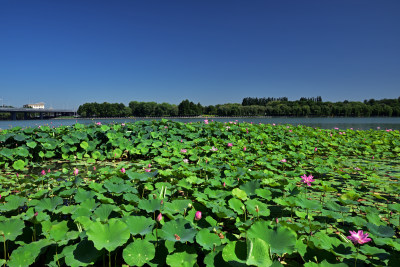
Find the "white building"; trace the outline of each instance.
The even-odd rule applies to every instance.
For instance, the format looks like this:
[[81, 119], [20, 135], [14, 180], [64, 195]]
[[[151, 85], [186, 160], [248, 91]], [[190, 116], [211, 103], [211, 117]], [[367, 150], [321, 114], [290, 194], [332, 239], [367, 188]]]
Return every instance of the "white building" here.
[[43, 102], [39, 102], [39, 103], [30, 104], [26, 104], [22, 107], [26, 108], [39, 109], [44, 109], [45, 107], [44, 108], [44, 104]]

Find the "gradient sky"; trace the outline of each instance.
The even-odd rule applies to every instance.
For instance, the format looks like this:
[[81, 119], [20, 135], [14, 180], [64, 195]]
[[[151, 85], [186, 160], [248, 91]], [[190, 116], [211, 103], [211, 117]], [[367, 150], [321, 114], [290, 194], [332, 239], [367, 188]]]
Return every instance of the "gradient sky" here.
[[86, 102], [115, 102], [128, 104], [131, 100], [165, 102], [177, 104], [186, 99], [206, 105], [228, 103], [240, 103], [244, 97], [277, 97], [286, 96], [291, 100], [321, 95], [324, 101], [333, 101], [396, 98], [400, 96], [400, 0], [337, 0], [333, 1], [281, 0], [277, 1], [237, 0], [150, 0], [146, 1], [132, 0], [107, 1], [91, 0], [0, 0], [0, 104], [12, 105], [18, 107], [29, 102], [46, 102], [46, 107], [63, 108], [75, 108]]

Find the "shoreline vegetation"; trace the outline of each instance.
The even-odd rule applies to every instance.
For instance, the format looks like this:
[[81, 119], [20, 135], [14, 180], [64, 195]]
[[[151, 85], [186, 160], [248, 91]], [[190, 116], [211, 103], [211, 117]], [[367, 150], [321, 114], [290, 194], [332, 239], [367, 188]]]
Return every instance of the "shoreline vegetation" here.
[[196, 104], [188, 100], [184, 100], [178, 105], [166, 103], [146, 102], [131, 101], [127, 107], [122, 103], [86, 103], [80, 106], [77, 111], [78, 115], [85, 118], [131, 117], [147, 118], [148, 117], [162, 118], [183, 117], [204, 117], [208, 116], [223, 117], [278, 117], [276, 116], [294, 117], [396, 117], [400, 116], [400, 97], [396, 99], [384, 99], [378, 100], [372, 99], [361, 102], [350, 101], [336, 102], [323, 102], [321, 96], [308, 98], [303, 97], [298, 100], [293, 101], [289, 101], [287, 97], [275, 98], [254, 98], [248, 97], [244, 98], [241, 104], [237, 103], [232, 103], [203, 106], [199, 103]]

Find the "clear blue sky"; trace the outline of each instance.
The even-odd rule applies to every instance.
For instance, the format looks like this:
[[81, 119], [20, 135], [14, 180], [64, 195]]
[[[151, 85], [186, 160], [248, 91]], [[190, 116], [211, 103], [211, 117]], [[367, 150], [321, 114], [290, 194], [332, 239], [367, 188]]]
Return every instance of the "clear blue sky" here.
[[165, 102], [177, 104], [186, 99], [203, 104], [241, 103], [243, 97], [274, 97], [287, 96], [290, 100], [321, 95], [324, 101], [333, 101], [396, 98], [400, 96], [400, 0], [337, 0], [333, 1], [281, 0], [277, 1], [237, 0], [145, 0], [97, 1], [91, 0], [0, 0], [0, 99], [0, 103], [17, 106], [30, 102], [45, 102], [47, 107], [62, 108], [75, 108], [86, 102], [115, 102], [128, 104], [131, 100]]

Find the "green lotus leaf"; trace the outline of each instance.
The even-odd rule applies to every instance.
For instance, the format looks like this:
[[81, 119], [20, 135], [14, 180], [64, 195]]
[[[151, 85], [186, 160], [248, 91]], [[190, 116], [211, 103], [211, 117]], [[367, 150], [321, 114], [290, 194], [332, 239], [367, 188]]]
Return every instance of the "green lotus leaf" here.
[[185, 209], [188, 209], [188, 205], [192, 203], [192, 201], [188, 200], [182, 200], [178, 199], [180, 200], [174, 200], [171, 202], [165, 202], [164, 205], [164, 211], [173, 214], [184, 212]]
[[220, 245], [221, 245], [221, 240], [219, 236], [215, 233], [211, 233], [208, 229], [203, 229], [199, 231], [196, 236], [196, 242], [201, 245], [204, 249], [209, 250], [211, 250], [216, 247]]
[[68, 231], [69, 230], [67, 225], [68, 221], [63, 221], [57, 224], [52, 224], [51, 228], [50, 229], [50, 236], [53, 240], [58, 241], [60, 241], [64, 239]]
[[321, 203], [315, 200], [311, 200], [303, 198], [299, 198], [301, 199], [297, 199], [296, 202], [297, 205], [306, 209], [316, 210], [320, 210], [322, 207]]
[[148, 241], [138, 239], [131, 243], [123, 250], [123, 258], [128, 265], [138, 266], [142, 266], [152, 260], [155, 256], [155, 248], [153, 244]]
[[[248, 212], [254, 216], [268, 216], [270, 215], [270, 211], [268, 208], [268, 206], [260, 201], [254, 199], [250, 199], [245, 202], [246, 206]], [[257, 210], [258, 208], [258, 212], [257, 214]]]
[[263, 189], [260, 188], [255, 190], [256, 195], [266, 200], [271, 200], [272, 198], [272, 194], [270, 190], [264, 189]]
[[191, 267], [195, 266], [197, 259], [197, 254], [188, 253], [185, 251], [183, 252], [177, 252], [173, 254], [169, 254], [167, 257], [166, 261], [168, 265], [173, 266]]
[[196, 230], [192, 228], [189, 221], [186, 220], [181, 218], [176, 219], [178, 220], [169, 221], [164, 224], [160, 232], [160, 236], [166, 240], [177, 242], [178, 241], [183, 243], [188, 242], [192, 243], [194, 242], [194, 238], [196, 234]]
[[265, 221], [256, 221], [250, 228], [247, 232], [248, 238], [259, 238], [265, 241], [271, 248], [271, 252], [276, 254], [281, 255], [285, 253], [292, 253], [296, 244], [296, 234], [291, 230], [285, 227], [279, 227], [275, 229], [270, 229], [269, 224]]
[[373, 234], [380, 237], [393, 237], [395, 234], [395, 232], [392, 227], [388, 226], [379, 225], [381, 226], [379, 226], [371, 223], [367, 223], [366, 225], [369, 231]]
[[246, 192], [238, 188], [234, 188], [232, 191], [233, 196], [234, 196], [244, 201], [245, 200], [247, 199], [247, 195]]
[[247, 195], [251, 196], [256, 195], [256, 190], [260, 188], [260, 181], [258, 180], [253, 180], [246, 183], [241, 186], [240, 187], [241, 190], [245, 191]]
[[84, 266], [93, 265], [102, 254], [102, 252], [96, 249], [92, 241], [88, 241], [86, 238], [76, 244], [64, 247], [62, 254], [65, 255], [65, 263], [69, 266]]
[[22, 147], [19, 147], [16, 152], [17, 155], [23, 157], [24, 157], [24, 158], [29, 156], [29, 152], [26, 148]]
[[18, 160], [13, 163], [13, 168], [16, 170], [23, 170], [26, 164], [25, 163], [23, 160]]
[[25, 225], [23, 221], [18, 219], [11, 219], [9, 220], [0, 222], [0, 235], [2, 235], [3, 239], [3, 241], [9, 240], [14, 241], [18, 236], [22, 234]]
[[29, 141], [31, 142], [27, 142], [26, 145], [30, 148], [34, 149], [37, 145], [38, 144], [34, 141]]
[[94, 211], [94, 215], [102, 221], [106, 221], [114, 209], [118, 209], [117, 208], [115, 205], [105, 204], [99, 207]]
[[131, 234], [135, 235], [139, 234], [143, 236], [151, 232], [154, 226], [155, 222], [153, 219], [144, 217], [145, 216], [128, 216], [130, 217], [125, 217], [125, 221], [128, 227]]
[[344, 263], [330, 263], [325, 260], [324, 260], [320, 263], [308, 262], [303, 265], [306, 267], [348, 267], [348, 265]]
[[153, 212], [161, 209], [161, 200], [157, 199], [151, 199], [149, 200], [143, 199], [142, 198], [139, 202], [138, 207], [141, 209], [146, 211], [147, 212]]
[[247, 258], [246, 263], [247, 265], [266, 266], [271, 266], [272, 262], [270, 252], [270, 246], [263, 240], [259, 238], [248, 238], [247, 241]]
[[6, 263], [10, 267], [14, 267], [29, 266], [34, 263], [36, 259], [39, 255], [42, 249], [43, 248], [52, 244], [53, 242], [47, 239], [41, 239], [41, 240], [20, 246], [11, 253], [10, 260]]
[[92, 191], [87, 191], [83, 189], [79, 188], [74, 198], [77, 203], [79, 203], [83, 202], [88, 199], [92, 199], [95, 195], [96, 194]]
[[80, 143], [80, 147], [84, 149], [85, 150], [87, 150], [89, 146], [89, 144], [85, 141], [84, 141]]
[[95, 209], [98, 205], [95, 200], [96, 199], [91, 198], [89, 199], [87, 199], [84, 201], [79, 205], [78, 206], [79, 208], [83, 208], [91, 211]]
[[107, 224], [103, 224], [100, 222], [93, 222], [88, 229], [87, 234], [89, 240], [93, 241], [94, 245], [96, 249], [100, 250], [104, 248], [109, 252], [113, 251], [118, 247], [124, 245], [129, 238], [130, 234], [129, 230], [126, 224], [120, 220], [116, 219], [110, 219]]
[[0, 211], [10, 211], [18, 209], [19, 207], [24, 205], [27, 200], [26, 198], [21, 197], [13, 195], [11, 195], [6, 197], [6, 202], [4, 205], [0, 205]]
[[109, 181], [106, 181], [104, 184], [104, 186], [109, 192], [117, 194], [124, 193], [122, 192], [127, 192], [130, 188], [131, 187], [126, 184], [121, 184], [113, 183]]
[[57, 196], [56, 197], [50, 198], [44, 198], [37, 204], [35, 208], [38, 212], [41, 211], [48, 210], [52, 212], [58, 207], [56, 206], [63, 204], [63, 199]]
[[234, 241], [232, 242], [227, 244], [224, 248], [222, 254], [223, 259], [231, 266], [248, 266], [246, 265], [247, 257], [247, 247], [246, 242], [238, 241]]
[[229, 205], [229, 207], [233, 210], [239, 215], [244, 214], [244, 210], [243, 208], [245, 207], [243, 203], [238, 199], [237, 198], [233, 198], [228, 201]]

